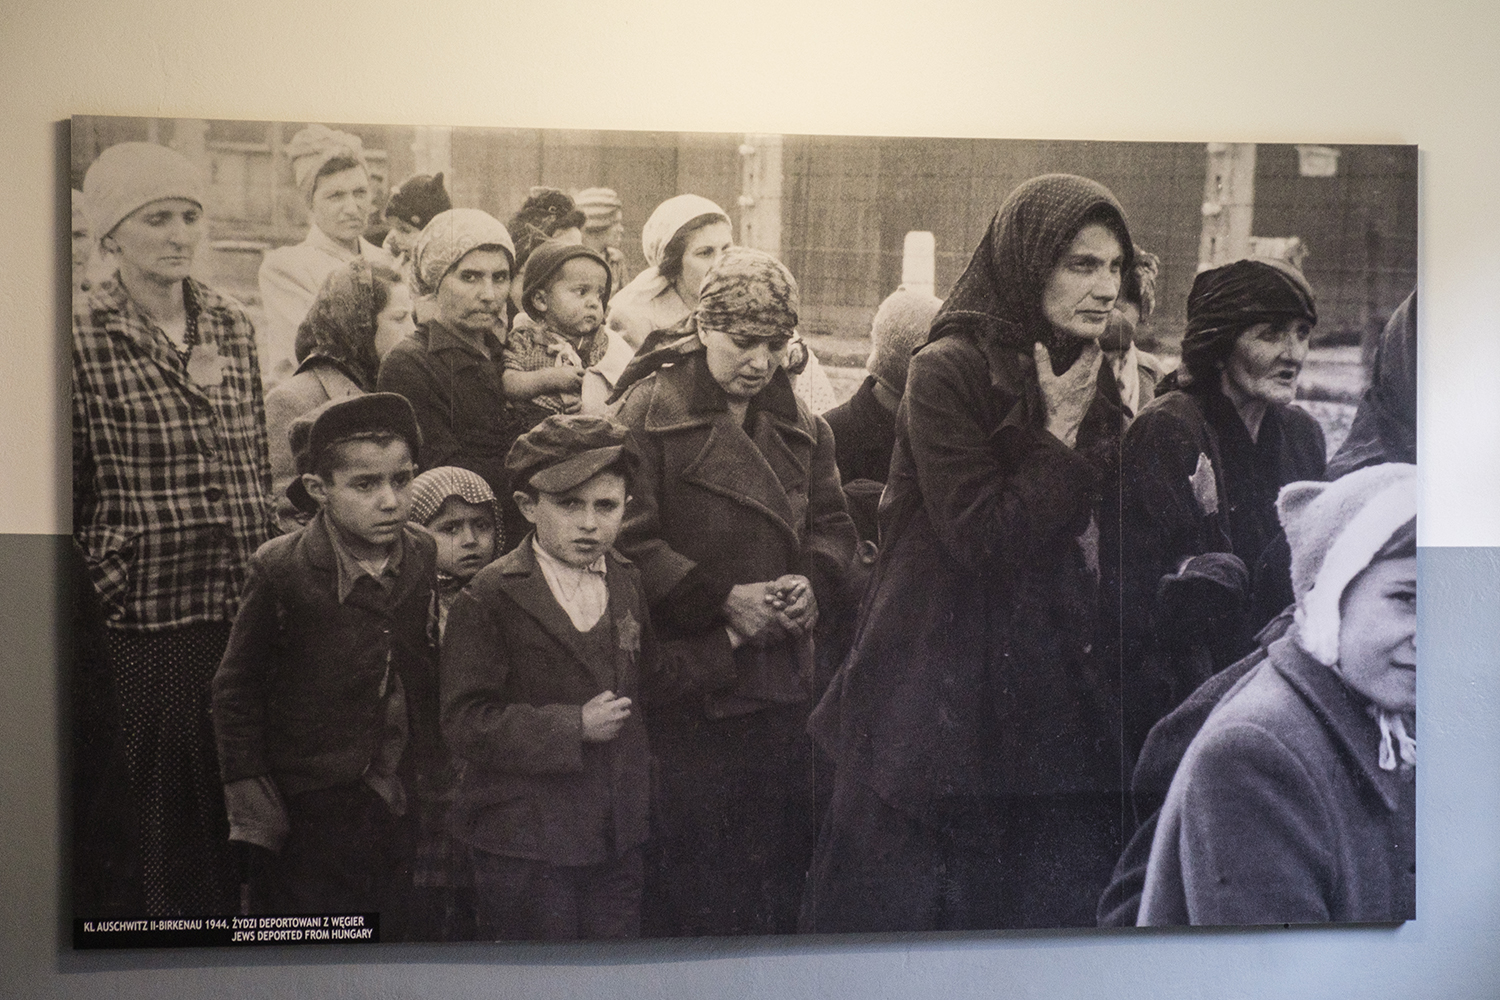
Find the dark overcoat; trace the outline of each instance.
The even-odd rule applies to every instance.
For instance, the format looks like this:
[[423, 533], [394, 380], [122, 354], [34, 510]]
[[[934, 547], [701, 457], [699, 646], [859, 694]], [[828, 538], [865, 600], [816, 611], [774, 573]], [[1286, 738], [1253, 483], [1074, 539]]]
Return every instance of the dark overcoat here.
[[1290, 634], [1270, 645], [1267, 660], [1216, 708], [1189, 747], [1173, 779], [1154, 837], [1138, 919], [1139, 924], [1245, 924], [1397, 921], [1415, 918], [1415, 768], [1381, 769], [1378, 764], [1379, 729], [1366, 700], [1346, 686], [1336, 673], [1300, 651]]
[[[442, 725], [450, 749], [464, 763], [451, 813], [451, 828], [459, 839], [486, 852], [562, 865], [598, 865], [643, 844], [648, 834], [649, 756], [638, 687], [642, 664], [652, 662], [655, 648], [636, 569], [614, 551], [607, 554], [607, 627], [613, 635], [611, 659], [589, 658], [581, 636], [551, 592], [529, 540], [479, 572], [455, 600], [449, 614], [442, 655]], [[581, 705], [607, 689], [636, 703], [616, 737], [605, 743], [583, 742]]]
[[852, 653], [815, 717], [815, 737], [837, 754], [841, 779], [863, 780], [891, 805], [921, 818], [938, 801], [955, 797], [1066, 793], [1119, 787], [1109, 752], [1109, 686], [1089, 668], [1098, 576], [1085, 550], [1102, 491], [1108, 481], [1122, 413], [1106, 370], [1072, 450], [1045, 430], [1044, 408], [1032, 358], [1032, 339], [1014, 324], [992, 320], [965, 325], [915, 353], [898, 419], [897, 442], [880, 514], [883, 549]]
[[360, 780], [384, 732], [383, 704], [390, 669], [400, 678], [407, 702], [409, 742], [402, 769], [419, 779], [444, 765], [437, 725], [436, 556], [434, 541], [422, 529], [406, 526], [400, 568], [389, 595], [363, 577], [342, 603], [338, 600], [337, 557], [321, 512], [299, 531], [267, 541], [250, 561], [249, 577], [225, 655], [213, 680], [213, 713], [223, 782], [270, 774], [285, 796]]
[[714, 595], [701, 618], [701, 666], [713, 684], [732, 683], [703, 697], [708, 716], [722, 717], [809, 698], [804, 662], [791, 642], [732, 650], [717, 609], [733, 585], [773, 580], [785, 574], [807, 575], [820, 603], [828, 603], [857, 543], [836, 469], [833, 436], [826, 423], [796, 398], [782, 370], [753, 402], [746, 428], [730, 415], [725, 394], [712, 379], [701, 351], [632, 385], [619, 400], [615, 418], [631, 430], [643, 458], [631, 484], [631, 495], [618, 547], [639, 565], [647, 597], [654, 609], [670, 595], [688, 597], [681, 585], [692, 575], [695, 593]]

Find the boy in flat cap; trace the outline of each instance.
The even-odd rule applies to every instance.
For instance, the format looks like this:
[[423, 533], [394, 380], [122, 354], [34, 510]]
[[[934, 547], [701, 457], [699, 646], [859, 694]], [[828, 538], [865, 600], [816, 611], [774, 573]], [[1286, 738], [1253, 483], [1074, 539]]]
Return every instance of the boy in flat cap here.
[[619, 938], [639, 936], [643, 846], [648, 834], [648, 748], [637, 700], [640, 679], [656, 658], [638, 571], [611, 548], [621, 526], [635, 454], [624, 429], [601, 417], [555, 414], [518, 439], [506, 460], [521, 510], [534, 529], [516, 549], [477, 573], [450, 608], [441, 662], [443, 734], [464, 765], [451, 814], [453, 834], [468, 845], [474, 873], [480, 937], [495, 939]]
[[318, 511], [304, 528], [264, 544], [255, 555], [226, 653], [213, 681], [213, 713], [232, 839], [249, 843], [251, 912], [308, 913], [380, 912], [382, 940], [401, 939], [410, 895], [412, 840], [408, 795], [443, 772], [445, 761], [437, 728], [435, 543], [424, 531], [407, 523], [420, 436], [411, 406], [397, 394], [375, 393], [330, 401], [293, 422], [289, 435], [300, 475], [286, 490], [296, 504]]

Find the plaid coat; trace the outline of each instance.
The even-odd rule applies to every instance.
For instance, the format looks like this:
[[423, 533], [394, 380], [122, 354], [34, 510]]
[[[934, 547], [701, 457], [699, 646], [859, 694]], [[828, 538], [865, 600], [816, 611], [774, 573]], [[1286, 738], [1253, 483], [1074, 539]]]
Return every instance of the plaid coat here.
[[221, 383], [206, 387], [196, 383], [170, 342], [114, 279], [102, 282], [74, 308], [72, 379], [74, 531], [111, 626], [138, 631], [159, 631], [191, 623], [233, 620], [249, 556], [276, 532], [269, 503], [270, 479], [263, 398], [252, 325], [240, 306], [190, 278], [184, 283], [188, 310], [197, 312], [200, 351], [211, 345], [222, 359]]

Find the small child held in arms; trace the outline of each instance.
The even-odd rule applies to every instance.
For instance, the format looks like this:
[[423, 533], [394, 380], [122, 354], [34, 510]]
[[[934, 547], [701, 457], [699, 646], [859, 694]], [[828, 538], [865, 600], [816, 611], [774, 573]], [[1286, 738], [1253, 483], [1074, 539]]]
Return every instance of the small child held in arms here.
[[381, 940], [404, 938], [412, 884], [412, 827], [407, 794], [446, 766], [437, 721], [435, 544], [425, 532], [407, 523], [420, 436], [412, 408], [401, 395], [377, 393], [335, 399], [294, 420], [289, 435], [299, 475], [286, 490], [295, 504], [317, 512], [299, 531], [271, 540], [257, 551], [224, 657], [213, 681], [213, 716], [232, 839], [248, 843], [251, 913], [379, 913]]
[[602, 325], [612, 287], [608, 264], [598, 253], [584, 246], [549, 240], [536, 248], [527, 259], [520, 303], [532, 322], [516, 326], [506, 343], [502, 387], [511, 404], [516, 428], [523, 433], [553, 413], [576, 412], [580, 405], [584, 372], [602, 360], [610, 344]]
[[448, 612], [459, 591], [505, 547], [497, 499], [486, 481], [471, 470], [453, 466], [443, 466], [423, 472], [413, 482], [410, 519], [428, 530], [437, 544], [437, 576], [439, 587], [439, 635], [445, 631]]
[[516, 549], [477, 573], [452, 604], [441, 664], [443, 734], [463, 767], [452, 811], [451, 829], [468, 847], [475, 884], [480, 938], [554, 940], [638, 937], [643, 885], [643, 845], [648, 835], [649, 763], [646, 734], [637, 703], [641, 675], [654, 663], [655, 648], [638, 571], [611, 548], [620, 529], [636, 455], [624, 429], [601, 417], [555, 414], [518, 439], [506, 460], [518, 503], [534, 530]]

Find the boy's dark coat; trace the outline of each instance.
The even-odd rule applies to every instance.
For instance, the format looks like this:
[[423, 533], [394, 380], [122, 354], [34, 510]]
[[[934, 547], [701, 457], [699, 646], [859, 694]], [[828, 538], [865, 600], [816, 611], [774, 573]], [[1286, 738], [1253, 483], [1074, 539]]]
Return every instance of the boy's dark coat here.
[[213, 712], [224, 782], [270, 774], [285, 796], [359, 780], [371, 760], [382, 726], [382, 684], [388, 663], [404, 685], [411, 737], [402, 764], [402, 772], [422, 774], [442, 759], [437, 724], [435, 621], [436, 554], [433, 539], [418, 528], [406, 528], [404, 552], [392, 593], [386, 598], [371, 581], [361, 581], [341, 605], [338, 600], [336, 554], [321, 512], [303, 530], [268, 541], [251, 559], [248, 581], [223, 661], [213, 680]]
[[[639, 673], [656, 655], [636, 568], [613, 551], [607, 555], [608, 618], [614, 635], [612, 663], [589, 662], [569, 617], [553, 596], [528, 540], [476, 575], [450, 608], [442, 662], [442, 725], [450, 749], [465, 762], [451, 814], [452, 829], [461, 840], [486, 852], [562, 865], [598, 864], [642, 844], [648, 836], [649, 756], [639, 702]], [[616, 738], [602, 745], [582, 742], [581, 705], [607, 689], [636, 703]]]

